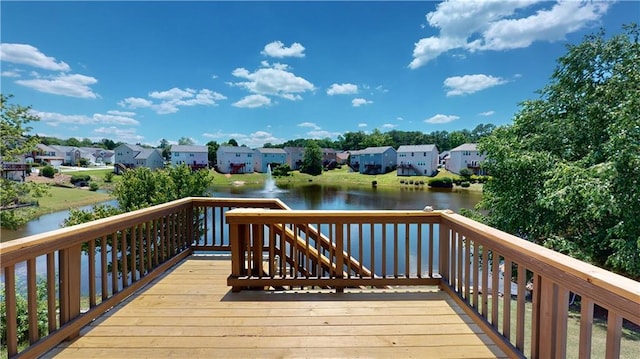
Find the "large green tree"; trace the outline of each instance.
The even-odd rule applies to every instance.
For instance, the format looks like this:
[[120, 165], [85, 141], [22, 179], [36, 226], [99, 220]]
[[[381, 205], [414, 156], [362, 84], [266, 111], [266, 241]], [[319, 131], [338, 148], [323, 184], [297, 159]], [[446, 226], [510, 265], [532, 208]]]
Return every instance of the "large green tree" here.
[[[38, 117], [31, 114], [30, 108], [10, 103], [11, 95], [7, 96], [0, 93], [0, 133], [2, 137], [0, 144], [0, 152], [1, 162], [17, 162], [22, 155], [33, 152], [38, 141], [38, 137], [31, 137], [27, 134], [31, 129], [29, 122], [39, 121]], [[0, 178], [0, 223], [2, 227], [16, 229], [34, 217], [34, 211], [28, 208], [16, 209], [13, 206], [26, 201], [28, 197], [40, 197], [46, 193], [46, 188], [42, 185], [21, 182]]]
[[567, 54], [561, 57], [548, 85], [540, 91], [540, 98], [523, 102], [511, 125], [499, 128], [479, 143], [489, 159], [486, 166], [494, 179], [486, 184], [480, 209], [484, 210], [489, 224], [533, 241], [635, 278], [640, 278], [640, 61], [639, 28], [635, 25], [624, 26], [625, 32], [607, 39], [603, 31], [586, 37], [581, 44], [568, 46]]
[[322, 160], [322, 151], [315, 141], [309, 141], [304, 151], [303, 162], [301, 167], [300, 172], [309, 174], [315, 176], [321, 174], [323, 169]]

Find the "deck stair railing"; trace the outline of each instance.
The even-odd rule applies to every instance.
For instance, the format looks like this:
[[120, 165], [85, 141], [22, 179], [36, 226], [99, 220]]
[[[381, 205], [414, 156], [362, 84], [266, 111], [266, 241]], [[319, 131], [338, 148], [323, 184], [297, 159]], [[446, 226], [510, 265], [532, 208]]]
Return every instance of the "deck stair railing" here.
[[[606, 349], [600, 356], [615, 358], [620, 356], [623, 326], [627, 323], [640, 324], [640, 283], [539, 246], [448, 211], [293, 211], [277, 199], [242, 199], [186, 198], [161, 205], [0, 244], [0, 261], [3, 289], [2, 300], [6, 308], [6, 334], [0, 340], [9, 357], [36, 357], [68, 338], [77, 336], [81, 328], [194, 252], [231, 253], [232, 265], [229, 284], [236, 290], [246, 287], [330, 287], [339, 290], [346, 287], [371, 286], [438, 285], [454, 299], [508, 355], [541, 358], [567, 356], [569, 297], [575, 295], [579, 298], [579, 352], [575, 356], [589, 359], [592, 349], [597, 307], [606, 311]], [[27, 302], [26, 338], [18, 338], [18, 301], [22, 297]]]
[[[484, 225], [449, 211], [293, 211], [244, 209], [226, 212], [232, 243], [232, 272], [227, 282], [236, 291], [249, 287], [332, 287], [339, 291], [346, 287], [388, 285], [438, 285], [452, 296], [467, 313], [475, 318], [484, 331], [510, 355], [537, 358], [567, 357], [567, 347], [570, 294], [580, 297], [580, 314], [579, 353], [570, 353], [580, 358], [591, 358], [595, 307], [599, 306], [608, 312], [605, 354], [608, 359], [620, 357], [623, 322], [640, 323], [640, 283], [585, 263]], [[317, 228], [335, 246], [331, 249], [323, 249], [308, 232], [297, 231], [296, 240], [304, 244], [292, 246], [281, 228], [292, 234], [300, 226]], [[345, 261], [346, 256], [370, 268], [370, 274], [355, 273]], [[316, 251], [328, 262], [318, 263], [308, 259]], [[281, 259], [287, 256], [298, 259], [293, 264]], [[265, 262], [270, 266], [268, 270], [262, 270]]]

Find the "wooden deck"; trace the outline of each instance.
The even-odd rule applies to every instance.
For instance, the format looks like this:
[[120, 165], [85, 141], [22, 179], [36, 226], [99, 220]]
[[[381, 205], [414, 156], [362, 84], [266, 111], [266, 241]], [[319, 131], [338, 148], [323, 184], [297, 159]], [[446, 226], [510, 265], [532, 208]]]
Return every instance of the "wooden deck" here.
[[191, 256], [118, 306], [82, 330], [80, 338], [61, 344], [44, 356], [60, 358], [108, 358], [175, 357], [186, 358], [205, 357], [209, 358], [290, 357], [356, 357], [489, 358], [506, 356], [455, 303], [447, 294], [434, 288], [418, 288], [386, 290], [345, 290], [345, 294], [326, 291], [277, 292], [247, 291], [232, 293], [225, 283], [231, 267], [231, 261]]

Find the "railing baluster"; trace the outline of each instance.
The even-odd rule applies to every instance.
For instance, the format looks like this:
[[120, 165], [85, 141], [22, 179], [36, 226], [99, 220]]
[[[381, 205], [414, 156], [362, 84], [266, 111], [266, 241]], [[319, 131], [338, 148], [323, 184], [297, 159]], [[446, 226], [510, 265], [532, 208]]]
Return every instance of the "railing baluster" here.
[[137, 279], [136, 271], [137, 271], [136, 261], [137, 253], [137, 226], [133, 226], [130, 230], [130, 243], [131, 267], [130, 265], [131, 271], [131, 283], [135, 282]]
[[516, 348], [524, 353], [525, 320], [526, 304], [526, 289], [527, 285], [526, 281], [527, 275], [527, 270], [522, 263], [518, 263], [517, 268], [518, 271], [517, 276], [517, 307], [516, 330]]
[[39, 338], [37, 309], [38, 305], [38, 298], [36, 276], [36, 261], [34, 257], [27, 260], [27, 292], [28, 308], [27, 312], [28, 318], [28, 322], [29, 342], [32, 344], [36, 342]]
[[101, 278], [101, 302], [108, 298], [108, 293], [107, 272], [107, 250], [108, 246], [107, 241], [107, 235], [102, 235], [100, 242], [100, 248]]
[[456, 276], [457, 280], [456, 281], [457, 292], [462, 295], [463, 291], [463, 255], [464, 251], [463, 246], [464, 248], [463, 240], [464, 236], [460, 232], [456, 232], [455, 237], [456, 241], [455, 248], [457, 256], [456, 261]]
[[471, 303], [470, 293], [471, 289], [471, 277], [470, 279], [471, 273], [471, 249], [472, 245], [469, 236], [466, 236], [463, 243], [465, 250], [463, 265], [464, 271], [464, 297], [467, 303]]
[[488, 320], [488, 303], [489, 281], [488, 283], [489, 270], [488, 261], [489, 263], [488, 249], [484, 245], [482, 248], [482, 271], [481, 269], [482, 275], [482, 308], [481, 313], [484, 318]]
[[138, 232], [137, 236], [138, 240], [138, 269], [139, 273], [138, 278], [142, 278], [145, 273], [145, 249], [146, 247], [144, 243], [145, 239], [143, 235], [143, 223], [138, 226]]
[[410, 276], [410, 247], [411, 249], [410, 242], [410, 225], [409, 223], [405, 223], [405, 278], [409, 278]]
[[7, 352], [9, 357], [14, 356], [17, 352], [17, 319], [15, 283], [15, 267], [11, 265], [4, 268], [5, 284], [5, 292], [6, 316], [7, 326], [6, 330]]
[[434, 256], [433, 257], [434, 247], [434, 242], [435, 238], [434, 231], [434, 227], [433, 223], [429, 223], [428, 247], [428, 274], [429, 278], [433, 278]]
[[383, 222], [382, 227], [382, 249], [381, 254], [382, 260], [381, 258], [382, 264], [382, 272], [381, 274], [383, 278], [386, 278], [387, 276], [386, 263], [387, 265], [387, 251], [386, 247], [387, 247], [386, 241], [387, 229], [387, 224]]
[[511, 286], [512, 266], [512, 262], [505, 258], [504, 261], [503, 289], [503, 323], [502, 325], [503, 329], [502, 333], [509, 341], [511, 337]]
[[500, 268], [499, 270], [500, 262], [500, 255], [496, 251], [492, 251], [491, 276], [492, 281], [491, 290], [492, 301], [491, 308], [491, 323], [497, 330], [499, 326], [499, 312], [498, 308], [499, 304], [499, 282]]
[[89, 295], [89, 307], [92, 308], [96, 306], [96, 270], [96, 259], [95, 261], [96, 250], [95, 239], [93, 239], [88, 242], [88, 273]]
[[48, 253], [46, 258], [47, 266], [47, 308], [48, 332], [50, 333], [57, 329], [58, 318], [57, 314], [56, 281], [55, 254], [52, 252]]
[[592, 334], [594, 310], [594, 304], [592, 300], [585, 296], [582, 296], [580, 305], [581, 307], [580, 332], [579, 347], [579, 359], [587, 359], [591, 357], [592, 338]]
[[472, 263], [473, 269], [473, 307], [477, 312], [480, 308], [479, 299], [479, 295], [481, 283], [481, 280], [479, 276], [480, 256], [480, 245], [478, 241], [474, 241], [473, 244], [473, 265]]
[[118, 255], [118, 244], [119, 242], [117, 237], [119, 232], [114, 232], [111, 236], [111, 265], [112, 287], [112, 294], [119, 292], [118, 277], [119, 268]]
[[418, 223], [417, 226], [417, 236], [416, 240], [417, 248], [417, 262], [416, 275], [418, 278], [422, 278], [422, 240], [423, 242], [422, 235], [422, 223]]
[[394, 271], [393, 276], [394, 278], [398, 278], [398, 261], [399, 257], [398, 242], [398, 224], [394, 222], [394, 235], [393, 233], [394, 247], [393, 255]]
[[128, 261], [128, 253], [129, 255], [128, 248], [127, 238], [132, 228], [129, 227], [121, 232], [120, 256], [121, 260], [122, 267], [122, 289], [128, 287], [129, 280]]
[[[370, 231], [371, 233], [369, 242], [370, 250], [370, 263], [369, 267], [371, 274], [371, 278], [375, 278], [375, 253], [376, 255], [375, 249], [376, 245], [375, 240], [376, 236], [375, 235], [375, 227], [374, 223], [370, 223]], [[351, 258], [351, 254], [349, 251], [349, 258]], [[359, 272], [362, 274], [362, 271]]]
[[607, 321], [606, 349], [605, 358], [620, 358], [620, 342], [623, 319], [619, 314], [611, 310], [608, 310]]

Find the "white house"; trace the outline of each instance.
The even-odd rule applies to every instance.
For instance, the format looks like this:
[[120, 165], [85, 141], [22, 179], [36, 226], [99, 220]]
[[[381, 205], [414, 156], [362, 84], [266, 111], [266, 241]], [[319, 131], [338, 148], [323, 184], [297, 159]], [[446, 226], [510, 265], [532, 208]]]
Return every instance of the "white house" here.
[[301, 167], [303, 162], [305, 149], [302, 147], [284, 147], [284, 151], [286, 152], [286, 162], [292, 170], [299, 170]]
[[57, 169], [65, 162], [65, 154], [54, 146], [49, 146], [42, 144], [37, 144], [35, 149], [32, 154], [33, 162], [44, 164], [48, 164], [52, 166]]
[[115, 149], [114, 169], [116, 173], [121, 173], [121, 171], [127, 168], [132, 168], [145, 167], [153, 169], [163, 168], [164, 162], [161, 151], [157, 149], [149, 148], [144, 148], [138, 145], [126, 144], [122, 144]]
[[266, 173], [268, 165], [278, 165], [287, 163], [287, 154], [284, 149], [278, 148], [259, 148], [254, 150], [254, 171], [259, 172]]
[[204, 145], [171, 145], [171, 164], [174, 166], [178, 166], [184, 164], [188, 166], [193, 170], [196, 170], [204, 168], [208, 168], [208, 147]]
[[449, 157], [446, 161], [445, 168], [449, 171], [458, 174], [464, 167], [470, 170], [475, 174], [484, 174], [479, 165], [485, 160], [485, 156], [477, 151], [477, 144], [473, 143], [467, 143], [450, 150]]
[[400, 146], [397, 151], [397, 176], [416, 176], [418, 175], [431, 176], [437, 171], [439, 156], [437, 146], [432, 144], [433, 145], [408, 145]]
[[217, 171], [221, 173], [239, 174], [240, 173], [250, 173], [254, 172], [253, 161], [254, 152], [253, 149], [247, 147], [227, 146], [220, 146], [216, 152], [217, 158]]

